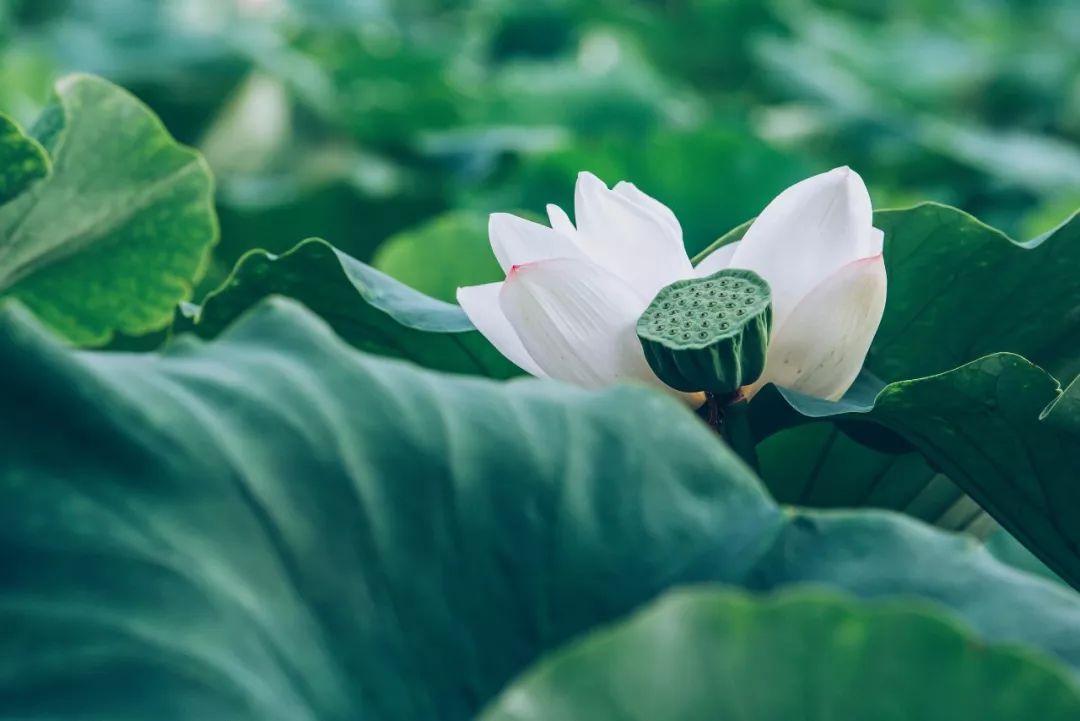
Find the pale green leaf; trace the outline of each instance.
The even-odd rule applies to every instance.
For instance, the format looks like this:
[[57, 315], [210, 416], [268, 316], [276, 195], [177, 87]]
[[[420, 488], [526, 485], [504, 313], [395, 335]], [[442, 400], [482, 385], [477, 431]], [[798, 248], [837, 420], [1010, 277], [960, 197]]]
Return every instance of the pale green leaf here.
[[983, 646], [967, 630], [925, 610], [899, 606], [861, 606], [825, 593], [797, 592], [763, 600], [716, 589], [696, 589], [673, 593], [626, 621], [598, 632], [543, 660], [502, 694], [480, 721], [651, 721], [657, 719], [721, 719], [845, 721], [895, 721], [902, 718], [923, 721], [1068, 721], [1080, 715], [1080, 690], [1059, 668], [1040, 658], [1008, 648]]
[[152, 112], [122, 89], [90, 76], [72, 76], [58, 83], [56, 99], [40, 119], [33, 133], [52, 157], [53, 173], [0, 210], [0, 297], [15, 297], [69, 341], [83, 345], [104, 345], [116, 331], [136, 336], [168, 326], [177, 304], [191, 297], [193, 283], [200, 277], [217, 234], [210, 172], [198, 153], [175, 143]]

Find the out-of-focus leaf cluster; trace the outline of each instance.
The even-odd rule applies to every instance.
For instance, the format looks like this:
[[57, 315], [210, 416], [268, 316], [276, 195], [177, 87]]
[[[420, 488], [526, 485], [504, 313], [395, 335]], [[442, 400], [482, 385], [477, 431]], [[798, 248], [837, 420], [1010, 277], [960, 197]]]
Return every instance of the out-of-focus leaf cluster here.
[[879, 206], [929, 199], [955, 204], [1008, 231], [1027, 235], [1047, 229], [1074, 208], [1080, 195], [1080, 54], [1080, 8], [1067, 0], [937, 3], [773, 0], [588, 1], [426, 0], [9, 0], [0, 4], [0, 106], [24, 123], [37, 115], [56, 76], [73, 70], [99, 73], [133, 90], [159, 113], [178, 139], [201, 146], [216, 173], [223, 239], [203, 289], [218, 284], [238, 257], [254, 247], [282, 253], [305, 236], [321, 236], [357, 258], [369, 259], [384, 240], [450, 211], [480, 214], [502, 209], [540, 212], [547, 201], [567, 202], [575, 171], [588, 168], [611, 181], [626, 177], [671, 205], [681, 220], [692, 252], [754, 213], [781, 188], [811, 172], [844, 163], [866, 176]]

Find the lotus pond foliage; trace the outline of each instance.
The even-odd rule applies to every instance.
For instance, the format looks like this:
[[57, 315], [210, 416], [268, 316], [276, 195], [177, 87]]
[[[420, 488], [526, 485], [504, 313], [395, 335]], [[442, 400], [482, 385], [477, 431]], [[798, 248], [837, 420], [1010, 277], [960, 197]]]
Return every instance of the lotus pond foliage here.
[[[1054, 721], [1080, 719], [1080, 157], [1074, 87], [1070, 3], [960, 3], [948, 24], [934, 4], [764, 2], [435, 1], [0, 2], [0, 9], [0, 584], [0, 719], [340, 721], [745, 718], [749, 719]], [[1006, 37], [1016, 52], [1013, 70], [991, 62]]]

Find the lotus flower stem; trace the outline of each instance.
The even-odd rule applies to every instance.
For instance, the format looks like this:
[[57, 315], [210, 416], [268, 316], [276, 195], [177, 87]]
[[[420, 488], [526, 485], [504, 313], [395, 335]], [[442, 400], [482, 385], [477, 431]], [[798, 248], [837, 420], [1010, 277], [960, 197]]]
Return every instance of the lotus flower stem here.
[[722, 394], [706, 393], [706, 402], [699, 411], [700, 415], [742, 459], [756, 471], [758, 467], [755, 439], [750, 421], [748, 402], [741, 390], [730, 394]]

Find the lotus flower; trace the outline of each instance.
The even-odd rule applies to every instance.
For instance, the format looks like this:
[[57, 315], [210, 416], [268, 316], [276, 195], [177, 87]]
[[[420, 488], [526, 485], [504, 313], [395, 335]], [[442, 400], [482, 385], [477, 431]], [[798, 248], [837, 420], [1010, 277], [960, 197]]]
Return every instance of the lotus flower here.
[[840, 398], [857, 377], [882, 317], [886, 294], [881, 231], [873, 227], [870, 197], [858, 174], [844, 166], [802, 181], [781, 192], [762, 212], [739, 242], [723, 246], [693, 268], [683, 245], [681, 228], [671, 209], [624, 181], [610, 188], [589, 172], [579, 174], [575, 195], [576, 227], [560, 207], [548, 205], [549, 227], [501, 212], [490, 217], [489, 234], [494, 254], [507, 276], [503, 282], [459, 288], [456, 297], [473, 324], [504, 356], [529, 373], [591, 387], [636, 380], [665, 387], [648, 366], [636, 335], [636, 321], [659, 290], [676, 280], [709, 275], [727, 267], [754, 270], [770, 284], [773, 301], [773, 322], [764, 374], [743, 392], [749, 398], [767, 382], [831, 401]]

